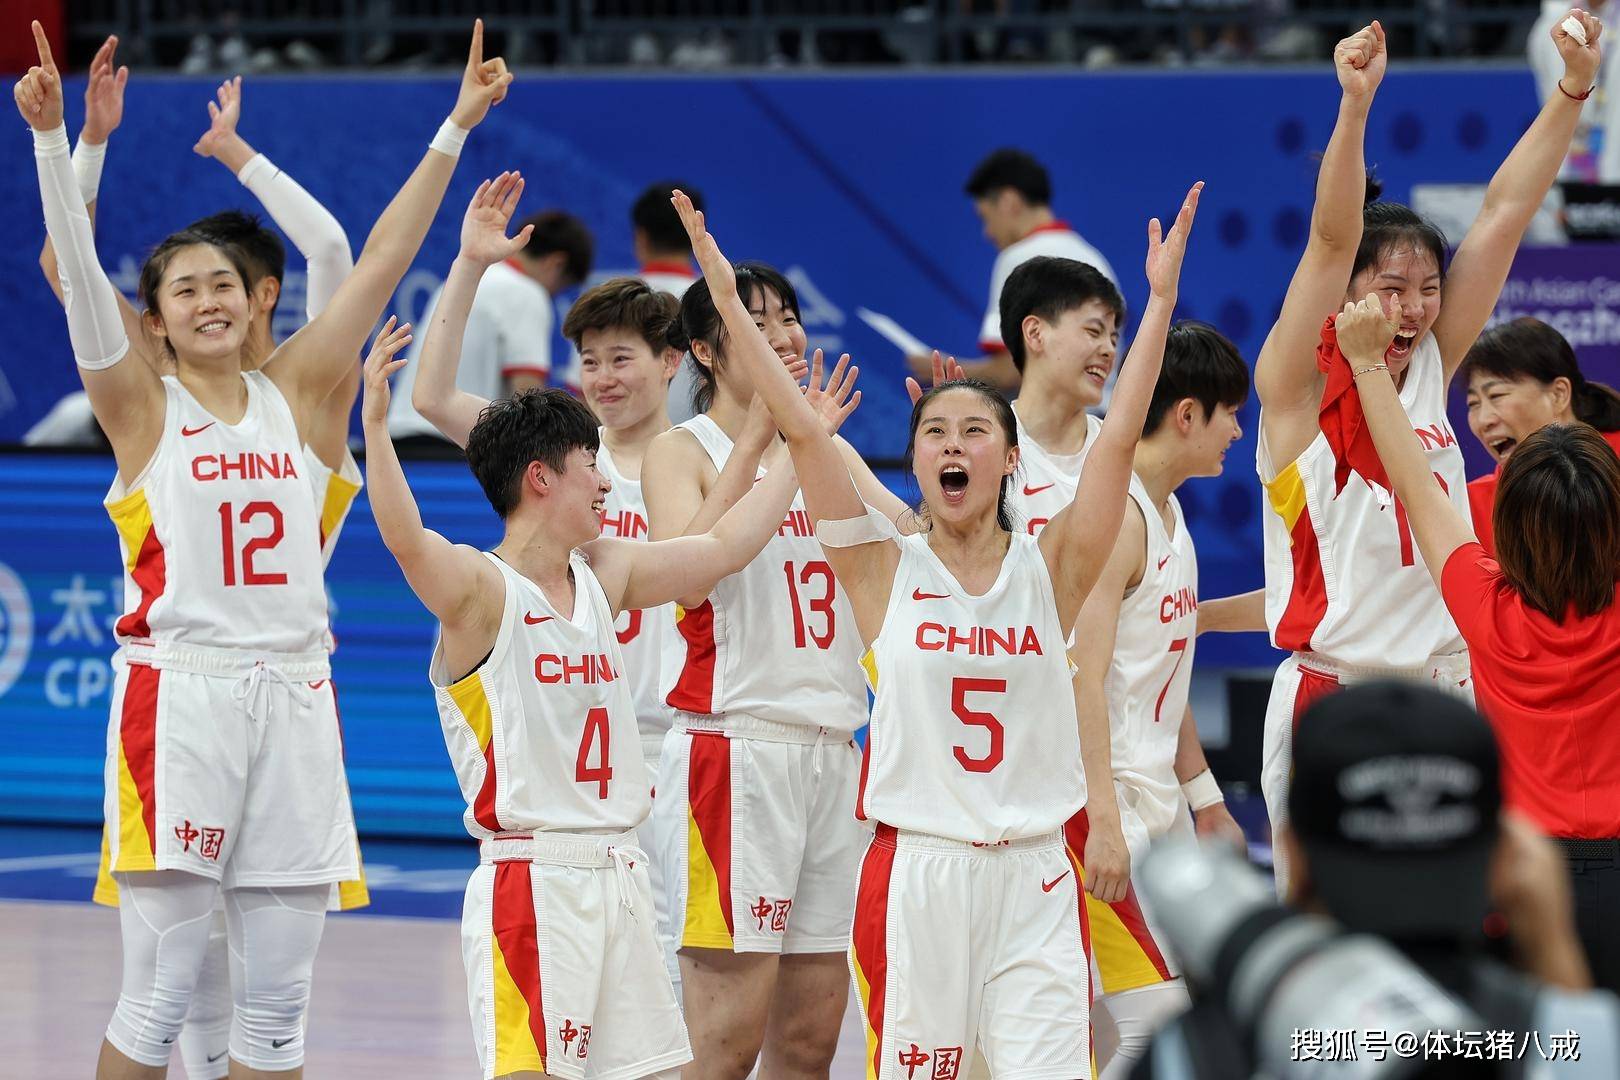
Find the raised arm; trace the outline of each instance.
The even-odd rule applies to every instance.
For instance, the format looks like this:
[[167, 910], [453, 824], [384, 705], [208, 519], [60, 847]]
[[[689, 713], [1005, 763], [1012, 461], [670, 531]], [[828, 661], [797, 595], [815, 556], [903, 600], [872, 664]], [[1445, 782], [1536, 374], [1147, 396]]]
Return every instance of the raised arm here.
[[1073, 501], [1054, 515], [1037, 540], [1054, 584], [1061, 624], [1070, 627], [1113, 549], [1124, 511], [1134, 455], [1162, 364], [1166, 336], [1178, 293], [1181, 267], [1203, 185], [1201, 180], [1190, 189], [1168, 235], [1162, 235], [1158, 218], [1149, 221], [1146, 269], [1151, 295], [1117, 381], [1109, 411], [1086, 462]]
[[[837, 521], [864, 517], [868, 513], [839, 449], [815, 407], [801, 391], [757, 326], [737, 291], [735, 273], [706, 228], [704, 216], [683, 192], [676, 191], [672, 199], [685, 225], [695, 254], [731, 340], [734, 361], [748, 368], [757, 395], [763, 400], [787, 444], [801, 481], [806, 507], [814, 521]], [[898, 547], [889, 542], [870, 542], [851, 547], [823, 546], [829, 562], [851, 598], [864, 635], [869, 641], [881, 619], [873, 614], [883, 610], [898, 557]], [[854, 393], [851, 407], [861, 395]], [[880, 594], [884, 603], [873, 603]]]
[[507, 238], [506, 231], [525, 183], [516, 172], [504, 172], [495, 179], [482, 182], [470, 202], [463, 220], [459, 253], [445, 281], [424, 342], [412, 394], [412, 406], [450, 440], [465, 449], [470, 432], [489, 400], [457, 388], [457, 377], [466, 327], [481, 279], [488, 267], [513, 255], [527, 243], [533, 227], [528, 225], [515, 237]]
[[1098, 580], [1082, 605], [1078, 619], [1081, 629], [1069, 654], [1077, 669], [1072, 685], [1079, 726], [1081, 755], [1087, 793], [1086, 810], [1089, 828], [1084, 854], [1087, 892], [1109, 904], [1125, 898], [1131, 869], [1130, 852], [1124, 839], [1113, 780], [1110, 715], [1104, 688], [1114, 653], [1120, 609], [1125, 593], [1141, 581], [1146, 557], [1146, 525], [1133, 500], [1127, 503], [1117, 539]]
[[1433, 328], [1449, 383], [1495, 307], [1513, 259], [1525, 231], [1557, 177], [1579, 121], [1585, 97], [1593, 88], [1601, 60], [1601, 22], [1596, 17], [1572, 8], [1570, 14], [1580, 20], [1585, 29], [1585, 43], [1576, 40], [1559, 22], [1550, 32], [1565, 69], [1558, 86], [1565, 92], [1550, 95], [1536, 118], [1492, 178], [1482, 206], [1453, 259], [1443, 291], [1444, 302]]
[[503, 98], [511, 79], [502, 59], [483, 60], [482, 21], [476, 21], [469, 56], [456, 105], [420, 163], [375, 224], [356, 265], [323, 312], [278, 349], [267, 372], [293, 404], [303, 432], [310, 412], [342, 377], [344, 370], [362, 350], [367, 336], [410, 265], [436, 213], [452, 175], [467, 132], [483, 120], [491, 106]]
[[[1323, 385], [1314, 358], [1322, 321], [1341, 304], [1362, 233], [1366, 178], [1363, 147], [1368, 115], [1387, 63], [1384, 30], [1376, 21], [1336, 45], [1333, 64], [1342, 90], [1337, 120], [1320, 166], [1307, 245], [1285, 295], [1281, 311], [1260, 352], [1255, 365], [1255, 390], [1267, 414], [1268, 426], [1294, 418], [1299, 424], [1314, 425]], [[1300, 434], [1284, 441], [1298, 441]]]
[[[324, 309], [355, 264], [347, 237], [337, 219], [296, 181], [251, 147], [237, 132], [242, 102], [240, 75], [221, 84], [216, 92], [217, 102], [209, 101], [210, 127], [193, 147], [199, 155], [219, 161], [256, 197], [278, 227], [288, 236], [305, 260], [307, 265], [306, 318], [312, 320]], [[358, 389], [358, 367], [350, 365], [354, 373], [353, 386]]]
[[491, 619], [488, 583], [499, 575], [474, 548], [450, 543], [444, 536], [425, 528], [387, 431], [387, 415], [390, 392], [387, 378], [406, 362], [393, 357], [411, 341], [410, 324], [398, 325], [392, 316], [384, 325], [364, 366], [364, 394], [361, 416], [366, 443], [366, 479], [371, 507], [381, 538], [402, 569], [417, 598], [447, 627], [469, 628]]
[[16, 85], [13, 94], [20, 112], [33, 131], [36, 162], [46, 226], [58, 252], [59, 271], [68, 284], [65, 300], [70, 339], [80, 374], [96, 416], [112, 444], [121, 474], [127, 479], [135, 478], [156, 448], [164, 420], [164, 392], [157, 374], [144, 363], [124, 361], [130, 344], [118, 310], [118, 295], [96, 257], [90, 221], [73, 171], [63, 117], [62, 84], [41, 24], [32, 23], [39, 61]]
[[1352, 369], [1367, 426], [1395, 494], [1401, 501], [1428, 570], [1438, 586], [1448, 557], [1461, 545], [1475, 541], [1471, 523], [1455, 509], [1432, 472], [1383, 359], [1400, 323], [1399, 313], [1387, 314], [1375, 293], [1358, 302], [1346, 304], [1336, 323], [1338, 343]]

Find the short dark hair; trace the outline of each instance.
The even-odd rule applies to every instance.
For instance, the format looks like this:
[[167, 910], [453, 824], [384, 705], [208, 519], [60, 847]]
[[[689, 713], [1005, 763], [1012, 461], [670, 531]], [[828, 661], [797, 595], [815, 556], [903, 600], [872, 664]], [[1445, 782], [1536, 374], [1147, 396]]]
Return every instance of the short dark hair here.
[[1041, 207], [1050, 205], [1052, 194], [1050, 177], [1045, 167], [1029, 153], [1015, 148], [1002, 148], [992, 152], [977, 165], [964, 185], [964, 192], [975, 200], [992, 197], [1000, 191], [1009, 188], [1015, 190], [1032, 206]]
[[[924, 391], [914, 405], [909, 422], [907, 443], [904, 454], [904, 468], [908, 475], [913, 473], [914, 463], [915, 436], [926, 407], [936, 397], [949, 391], [964, 390], [977, 394], [992, 408], [1011, 449], [1018, 447], [1018, 432], [1016, 414], [1006, 396], [998, 389], [977, 379], [965, 378], [937, 384]], [[1009, 502], [1009, 495], [1013, 485], [1013, 473], [1004, 477], [998, 493], [997, 508], [997, 524], [1000, 529], [1013, 533], [1015, 524]], [[925, 501], [920, 501], [912, 510], [917, 519], [927, 527], [928, 509]]]
[[631, 209], [632, 226], [644, 233], [650, 246], [660, 252], [690, 252], [690, 242], [685, 229], [671, 201], [672, 192], [678, 189], [689, 197], [695, 209], [705, 211], [705, 202], [701, 193], [693, 185], [679, 179], [659, 180], [649, 185], [634, 202]]
[[236, 248], [242, 255], [255, 284], [264, 277], [274, 278], [279, 282], [284, 279], [286, 255], [285, 246], [275, 231], [266, 227], [258, 216], [239, 210], [227, 210], [194, 221], [186, 228], [210, 237], [217, 245]]
[[1050, 322], [1094, 299], [1103, 303], [1113, 312], [1116, 328], [1122, 329], [1126, 312], [1124, 299], [1113, 282], [1094, 266], [1072, 259], [1038, 255], [1022, 263], [1011, 272], [1003, 286], [999, 302], [1000, 328], [1004, 344], [1018, 370], [1023, 372], [1025, 360], [1022, 323], [1031, 314]]
[[[693, 341], [703, 341], [708, 345], [713, 358], [711, 367], [698, 362], [694, 354], [690, 359], [696, 378], [692, 392], [692, 406], [697, 413], [706, 412], [712, 404], [718, 383], [718, 372], [722, 366], [723, 343], [727, 336], [723, 321], [715, 305], [706, 280], [699, 278], [683, 294], [680, 305], [680, 317], [670, 327], [667, 344], [683, 353], [691, 353]], [[763, 262], [744, 261], [734, 265], [738, 294], [747, 306], [766, 290], [776, 293], [786, 309], [799, 319], [800, 309], [796, 291], [786, 276]]]
[[529, 389], [509, 398], [494, 400], [483, 410], [468, 437], [466, 452], [467, 461], [495, 512], [504, 520], [519, 503], [523, 477], [530, 463], [539, 461], [558, 474], [566, 471], [567, 457], [577, 448], [597, 451], [600, 445], [598, 421], [581, 401], [559, 388]]
[[579, 349], [584, 332], [622, 328], [634, 332], [646, 342], [655, 354], [669, 347], [668, 338], [670, 327], [679, 318], [679, 301], [670, 294], [655, 290], [638, 278], [618, 277], [601, 283], [585, 291], [572, 305], [563, 325], [563, 335]]
[[1539, 429], [1517, 446], [1502, 467], [1493, 512], [1496, 554], [1505, 577], [1528, 605], [1559, 622], [1572, 606], [1578, 615], [1585, 618], [1607, 609], [1614, 601], [1616, 579], [1620, 574], [1620, 460], [1609, 443], [1588, 424], [1552, 424]]
[[566, 256], [563, 273], [565, 285], [581, 284], [590, 274], [594, 256], [594, 238], [588, 227], [576, 216], [560, 210], [548, 210], [535, 214], [521, 223], [520, 228], [533, 224], [534, 230], [524, 249], [524, 254], [531, 258], [539, 258], [555, 252], [562, 252]]
[[1447, 271], [1447, 244], [1445, 236], [1438, 226], [1406, 205], [1381, 200], [1382, 184], [1369, 173], [1366, 180], [1363, 211], [1363, 231], [1353, 263], [1350, 277], [1352, 281], [1366, 269], [1379, 263], [1394, 250], [1403, 245], [1410, 245], [1428, 252], [1433, 259], [1443, 282]]
[[1237, 408], [1246, 401], [1250, 388], [1249, 371], [1236, 345], [1209, 324], [1183, 319], [1171, 327], [1167, 334], [1161, 370], [1145, 419], [1143, 435], [1148, 436], [1159, 428], [1172, 406], [1189, 397], [1199, 403], [1206, 420], [1212, 416], [1217, 404]]
[[1571, 408], [1576, 418], [1602, 431], [1620, 431], [1620, 394], [1606, 384], [1588, 381], [1581, 370], [1574, 350], [1568, 341], [1557, 329], [1538, 319], [1526, 316], [1490, 328], [1483, 332], [1465, 356], [1460, 373], [1465, 387], [1475, 372], [1513, 380], [1530, 379], [1547, 386], [1562, 376], [1571, 384]]

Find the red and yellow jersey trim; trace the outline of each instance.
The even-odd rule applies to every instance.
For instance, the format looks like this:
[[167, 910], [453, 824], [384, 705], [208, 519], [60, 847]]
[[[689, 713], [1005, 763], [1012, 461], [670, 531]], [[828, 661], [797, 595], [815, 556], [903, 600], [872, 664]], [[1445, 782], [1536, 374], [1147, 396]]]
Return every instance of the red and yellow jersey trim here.
[[1327, 612], [1328, 603], [1319, 542], [1306, 498], [1306, 486], [1296, 460], [1264, 485], [1271, 510], [1280, 518], [1289, 536], [1293, 576], [1286, 606], [1275, 628], [1274, 640], [1277, 648], [1294, 651], [1311, 651], [1311, 641]]
[[493, 713], [480, 668], [447, 687], [447, 692], [464, 722], [471, 731], [484, 758], [485, 772], [473, 804], [474, 816], [479, 825], [493, 832], [503, 831], [496, 812], [497, 770], [495, 751], [493, 743]]
[[149, 501], [143, 487], [107, 505], [106, 509], [121, 538], [126, 572], [140, 591], [140, 599], [135, 609], [119, 619], [114, 632], [121, 637], [145, 638], [150, 636], [149, 616], [151, 608], [166, 588], [166, 564], [165, 553], [157, 534]]

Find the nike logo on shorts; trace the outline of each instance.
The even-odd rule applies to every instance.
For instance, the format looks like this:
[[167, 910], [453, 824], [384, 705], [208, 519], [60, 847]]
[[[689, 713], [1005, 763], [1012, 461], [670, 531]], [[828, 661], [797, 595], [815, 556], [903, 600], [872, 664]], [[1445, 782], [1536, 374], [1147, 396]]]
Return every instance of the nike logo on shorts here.
[[307, 683], [311, 690], [317, 690], [324, 686], [328, 680], [323, 679], [318, 681], [311, 682]]
[[194, 429], [182, 425], [181, 432], [182, 436], [190, 437], [198, 434], [214, 425], [218, 421], [210, 421], [210, 422]]
[[206, 1061], [211, 1064], [226, 1056], [229, 1051], [224, 1051], [216, 1055], [207, 1056]]
[[1043, 880], [1041, 888], [1044, 893], [1050, 893], [1064, 878], [1068, 876], [1069, 871], [1066, 870], [1056, 878], [1053, 879], [1049, 882]]
[[913, 601], [920, 601], [934, 599], [948, 598], [950, 594], [940, 594], [924, 593], [920, 589], [914, 589], [912, 596]]
[[531, 613], [525, 613], [524, 618], [525, 625], [540, 625], [555, 618], [555, 616], [550, 616], [536, 617]]
[[1158, 561], [1158, 569], [1162, 570], [1172, 556], [1166, 555]]
[[1033, 496], [1055, 486], [1055, 482], [1036, 486], [1025, 485], [1022, 490], [1025, 496]]
[[295, 1040], [296, 1037], [290, 1037], [285, 1039], [273, 1040], [271, 1042], [271, 1047], [274, 1049], [280, 1049]]

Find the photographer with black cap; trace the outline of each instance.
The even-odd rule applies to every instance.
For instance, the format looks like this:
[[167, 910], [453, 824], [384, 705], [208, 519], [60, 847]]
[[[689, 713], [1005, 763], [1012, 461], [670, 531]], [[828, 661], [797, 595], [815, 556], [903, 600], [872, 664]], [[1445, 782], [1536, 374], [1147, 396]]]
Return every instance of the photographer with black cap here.
[[[1452, 696], [1402, 681], [1355, 685], [1312, 704], [1294, 731], [1288, 826], [1278, 838], [1291, 865], [1289, 905], [1298, 911], [1328, 916], [1351, 935], [1373, 935], [1397, 949], [1400, 957], [1477, 1018], [1472, 1028], [1518, 1034], [1578, 1033], [1579, 1060], [1546, 1060], [1533, 1049], [1509, 1060], [1412, 1059], [1405, 1076], [1606, 1077], [1620, 1076], [1620, 1001], [1607, 992], [1590, 990], [1590, 977], [1575, 929], [1568, 870], [1555, 848], [1523, 819], [1502, 811], [1499, 753], [1491, 729], [1473, 709]], [[1264, 1016], [1244, 1017], [1234, 1004], [1245, 956], [1282, 949], [1284, 916], [1234, 918], [1219, 936], [1203, 933], [1197, 923], [1219, 918], [1209, 897], [1193, 897], [1187, 889], [1182, 906], [1186, 943], [1175, 941], [1176, 919], [1166, 917], [1173, 946], [1206, 940], [1207, 965], [1188, 955], [1189, 976], [1201, 967], [1209, 976], [1196, 1008], [1160, 1033], [1136, 1077], [1248, 1077], [1282, 1058], [1286, 1077], [1288, 1048], [1263, 1045]], [[1296, 1018], [1345, 1014], [1333, 985], [1306, 1001], [1296, 996], [1312, 985], [1306, 966], [1330, 951], [1322, 947], [1280, 964], [1263, 995], [1264, 1011], [1286, 1011], [1295, 1030], [1311, 1025]], [[1512, 964], [1496, 958], [1493, 937], [1508, 949]]]

